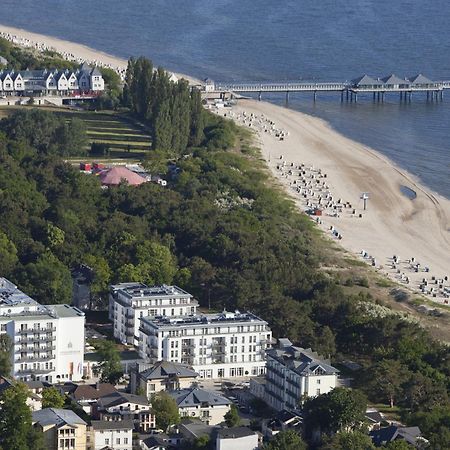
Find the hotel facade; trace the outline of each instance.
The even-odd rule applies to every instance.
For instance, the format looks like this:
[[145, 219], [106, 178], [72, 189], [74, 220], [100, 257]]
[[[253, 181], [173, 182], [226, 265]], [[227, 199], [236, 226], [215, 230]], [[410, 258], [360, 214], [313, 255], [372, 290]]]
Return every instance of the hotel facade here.
[[198, 302], [194, 300], [192, 295], [176, 286], [168, 286], [166, 285], [150, 287], [141, 283], [123, 283], [110, 286], [109, 307], [109, 318], [113, 323], [114, 335], [121, 343], [138, 346], [140, 321], [139, 319], [143, 317], [171, 316], [188, 316], [195, 315], [197, 310]]
[[250, 313], [241, 313], [237, 311], [186, 317], [141, 317], [139, 332], [139, 355], [150, 364], [162, 360], [183, 364], [191, 367], [198, 373], [200, 378], [216, 379], [255, 376], [264, 374], [266, 365], [265, 352], [271, 346], [272, 334], [267, 322]]
[[12, 376], [22, 381], [37, 380], [44, 380], [52, 383], [69, 380], [78, 381], [82, 379], [83, 371], [85, 336], [84, 330], [85, 320], [84, 313], [78, 309], [67, 305], [42, 305], [37, 302], [21, 291], [12, 283], [4, 278], [0, 278], [0, 334], [7, 334], [13, 343], [12, 362]]

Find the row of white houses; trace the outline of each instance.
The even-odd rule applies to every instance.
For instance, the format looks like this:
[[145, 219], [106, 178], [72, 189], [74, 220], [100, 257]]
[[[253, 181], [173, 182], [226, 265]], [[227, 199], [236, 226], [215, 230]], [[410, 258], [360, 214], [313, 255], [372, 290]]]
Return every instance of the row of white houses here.
[[32, 70], [16, 71], [7, 69], [0, 71], [0, 93], [3, 95], [23, 95], [30, 94], [37, 95], [66, 94], [79, 91], [86, 92], [91, 91], [96, 92], [103, 91], [105, 86], [104, 80], [100, 71], [96, 67], [92, 68], [86, 64], [82, 64], [76, 71], [71, 71], [67, 70], [63, 71], [45, 69], [39, 70]]

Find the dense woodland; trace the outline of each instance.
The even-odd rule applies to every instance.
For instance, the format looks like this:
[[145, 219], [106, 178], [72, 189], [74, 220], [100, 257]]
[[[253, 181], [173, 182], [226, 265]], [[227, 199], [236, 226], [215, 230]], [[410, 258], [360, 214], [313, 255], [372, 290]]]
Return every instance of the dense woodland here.
[[18, 284], [23, 290], [43, 303], [69, 303], [71, 299], [71, 269], [84, 262], [94, 269], [93, 293], [100, 304], [110, 282], [139, 281], [150, 283], [176, 283], [194, 294], [204, 307], [251, 310], [268, 321], [276, 336], [286, 336], [300, 346], [312, 348], [336, 361], [345, 356], [361, 363], [364, 369], [351, 375], [372, 402], [401, 406], [405, 422], [419, 425], [436, 450], [450, 448], [450, 355], [447, 347], [435, 341], [421, 328], [394, 315], [368, 314], [363, 306], [374, 301], [366, 294], [346, 295], [338, 280], [319, 268], [327, 258], [324, 243], [308, 218], [295, 210], [291, 202], [273, 187], [254, 150], [248, 145], [247, 138], [233, 123], [214, 117], [202, 109], [198, 93], [190, 91], [184, 81], [172, 83], [161, 69], [154, 72], [150, 60], [130, 60], [123, 101], [134, 115], [151, 129], [153, 152], [145, 163], [166, 170], [169, 159], [177, 166], [166, 189], [150, 182], [134, 188], [126, 185], [111, 189], [101, 189], [97, 178], [80, 173], [62, 159], [77, 152], [83, 141], [83, 130], [80, 123], [63, 121], [43, 111], [19, 112], [0, 122], [0, 273]]

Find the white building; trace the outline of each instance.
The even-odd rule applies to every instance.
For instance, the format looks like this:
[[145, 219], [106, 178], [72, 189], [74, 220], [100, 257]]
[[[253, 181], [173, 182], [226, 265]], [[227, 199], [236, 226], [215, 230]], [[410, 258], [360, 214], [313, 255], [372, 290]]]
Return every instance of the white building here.
[[214, 392], [198, 388], [192, 388], [175, 391], [169, 391], [168, 394], [176, 401], [179, 411], [180, 417], [185, 418], [197, 418], [209, 425], [217, 425], [225, 421], [225, 415], [230, 411], [231, 405], [231, 401], [221, 395]]
[[114, 421], [98, 420], [94, 420], [91, 422], [94, 439], [94, 449], [99, 450], [109, 448], [116, 450], [132, 450], [133, 446], [133, 429], [134, 425], [132, 420]]
[[84, 64], [74, 71], [66, 70], [51, 70], [47, 69], [18, 71], [6, 69], [0, 70], [0, 93], [7, 95], [45, 95], [52, 94], [69, 95], [75, 93], [100, 92], [105, 90], [105, 84], [102, 75], [98, 68]]
[[259, 437], [258, 433], [246, 427], [236, 427], [234, 428], [223, 428], [218, 431], [216, 439], [216, 450], [256, 450], [260, 448], [259, 443]]
[[266, 402], [276, 410], [291, 409], [296, 409], [305, 397], [312, 397], [330, 392], [337, 384], [338, 370], [310, 349], [303, 349], [295, 346], [287, 339], [279, 339], [279, 347], [268, 350], [266, 354], [267, 358], [265, 397]]
[[190, 366], [199, 374], [200, 378], [221, 378], [255, 376], [265, 373], [265, 351], [270, 345], [272, 334], [267, 322], [250, 313], [236, 313], [225, 312], [218, 314], [212, 314], [187, 317], [141, 317], [141, 322], [139, 342], [139, 353], [141, 357], [152, 363], [161, 360], [176, 362]]
[[166, 286], [166, 285], [150, 287], [141, 283], [123, 283], [111, 286], [109, 302], [109, 312], [110, 318], [113, 322], [114, 333], [114, 337], [124, 343], [138, 346], [139, 332], [139, 318], [144, 317], [171, 316], [184, 316], [195, 315], [198, 303], [193, 296], [180, 288], [176, 286]]
[[85, 317], [83, 312], [76, 308], [66, 305], [42, 305], [37, 302], [21, 291], [12, 283], [4, 278], [0, 278], [0, 334], [8, 334], [13, 342], [13, 353], [11, 357], [13, 364], [12, 376], [23, 381], [33, 380], [45, 380], [51, 382], [70, 380], [81, 380], [83, 373], [85, 335], [84, 331]]

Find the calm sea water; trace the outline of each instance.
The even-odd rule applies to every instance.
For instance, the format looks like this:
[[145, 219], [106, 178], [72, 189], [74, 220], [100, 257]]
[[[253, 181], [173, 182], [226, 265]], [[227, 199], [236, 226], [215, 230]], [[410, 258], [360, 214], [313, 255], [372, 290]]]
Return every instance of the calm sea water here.
[[[280, 2], [268, 0], [192, 0], [185, 2], [174, 0], [24, 0], [0, 0], [0, 23], [79, 42], [119, 56], [144, 55], [172, 70], [204, 78], [209, 77], [218, 80], [294, 80], [343, 81], [354, 78], [366, 72], [374, 76], [383, 76], [393, 72], [402, 77], [421, 72], [433, 79], [450, 79], [450, 3], [445, 0], [354, 0], [346, 2], [333, 0], [287, 0]], [[292, 95], [288, 106], [326, 119], [340, 132], [377, 149], [418, 177], [432, 189], [450, 198], [450, 90], [444, 102], [430, 103], [419, 96], [409, 104], [401, 104], [394, 95], [381, 105], [363, 98], [356, 104], [341, 104], [337, 95], [321, 95], [315, 104], [310, 96]], [[284, 102], [284, 97], [266, 97], [275, 102]]]

